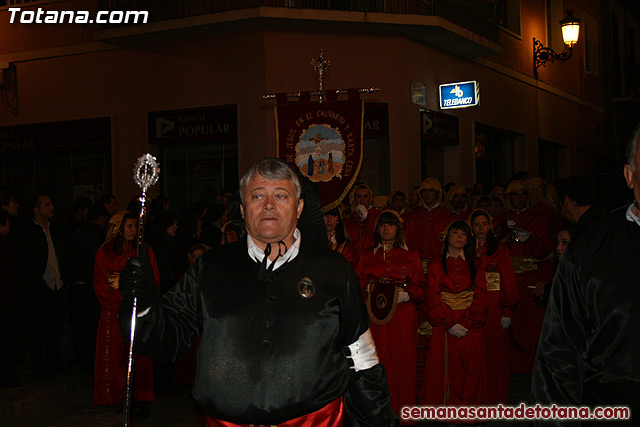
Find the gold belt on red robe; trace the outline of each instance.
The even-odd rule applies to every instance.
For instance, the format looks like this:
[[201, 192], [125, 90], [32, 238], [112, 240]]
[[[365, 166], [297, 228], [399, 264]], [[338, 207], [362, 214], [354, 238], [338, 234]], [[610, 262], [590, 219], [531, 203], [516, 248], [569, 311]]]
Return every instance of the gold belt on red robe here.
[[453, 310], [463, 310], [470, 306], [473, 301], [473, 297], [474, 293], [472, 290], [467, 290], [457, 293], [453, 293], [445, 291], [441, 292], [441, 297], [442, 301], [446, 304]]
[[516, 274], [525, 272], [534, 271], [538, 269], [538, 263], [552, 258], [556, 256], [552, 251], [545, 258], [539, 259], [532, 257], [511, 257], [511, 261], [513, 266], [514, 272]]

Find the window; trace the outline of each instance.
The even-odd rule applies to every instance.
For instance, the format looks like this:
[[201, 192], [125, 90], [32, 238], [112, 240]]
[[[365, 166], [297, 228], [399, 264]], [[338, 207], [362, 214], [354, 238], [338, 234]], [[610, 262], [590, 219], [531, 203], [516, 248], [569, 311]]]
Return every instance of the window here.
[[595, 76], [599, 76], [599, 41], [598, 34], [599, 32], [597, 20], [586, 13], [583, 13], [582, 21], [584, 25], [583, 33], [585, 58], [585, 71], [586, 71]]
[[475, 128], [476, 140], [475, 145], [476, 167], [476, 181], [484, 184], [484, 188], [490, 190], [496, 186], [505, 186], [514, 173], [514, 145], [517, 135], [505, 130], [491, 127], [480, 123], [476, 123]]
[[236, 188], [238, 180], [238, 163], [237, 142], [231, 139], [227, 141], [217, 141], [193, 142], [182, 144], [164, 144], [160, 146], [160, 158], [162, 174], [160, 176], [162, 192], [169, 198], [172, 207], [177, 212], [188, 208], [201, 199], [201, 194], [209, 188], [213, 188], [218, 191], [224, 186]]
[[519, 35], [521, 34], [520, 21], [520, 0], [505, 0], [505, 7], [501, 10], [503, 10], [503, 14], [501, 20], [501, 26], [505, 28], [511, 32]]

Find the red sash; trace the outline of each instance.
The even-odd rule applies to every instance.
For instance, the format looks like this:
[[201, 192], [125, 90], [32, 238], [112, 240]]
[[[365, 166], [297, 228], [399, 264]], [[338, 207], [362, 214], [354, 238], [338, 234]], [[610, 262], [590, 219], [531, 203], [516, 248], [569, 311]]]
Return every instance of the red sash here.
[[343, 424], [343, 398], [340, 397], [324, 407], [312, 413], [304, 415], [300, 417], [286, 421], [277, 425], [251, 424], [237, 424], [217, 419], [207, 415], [206, 422], [206, 427], [306, 427], [310, 426], [319, 427], [341, 427]]

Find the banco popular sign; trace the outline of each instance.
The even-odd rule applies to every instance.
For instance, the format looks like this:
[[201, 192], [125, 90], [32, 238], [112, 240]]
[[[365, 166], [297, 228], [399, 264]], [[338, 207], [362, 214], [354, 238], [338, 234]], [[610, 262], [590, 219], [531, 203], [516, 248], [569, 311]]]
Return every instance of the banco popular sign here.
[[479, 105], [479, 86], [477, 81], [469, 81], [465, 82], [461, 82], [439, 85], [440, 93], [440, 108], [443, 109], [464, 108]]

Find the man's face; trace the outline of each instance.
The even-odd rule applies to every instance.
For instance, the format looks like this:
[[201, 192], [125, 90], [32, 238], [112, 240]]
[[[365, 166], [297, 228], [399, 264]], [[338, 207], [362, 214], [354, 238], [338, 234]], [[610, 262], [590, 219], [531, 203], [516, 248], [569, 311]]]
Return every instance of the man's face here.
[[513, 190], [510, 194], [511, 204], [512, 209], [520, 210], [525, 208], [528, 196], [528, 191], [523, 189]]
[[574, 224], [577, 222], [574, 217], [572, 208], [573, 204], [572, 200], [566, 195], [563, 200], [559, 200], [558, 206], [559, 206], [562, 216], [572, 223]]
[[44, 218], [49, 219], [53, 218], [55, 208], [51, 201], [51, 199], [47, 196], [39, 196], [40, 206], [39, 208], [35, 208], [36, 214]]
[[360, 205], [361, 204], [367, 207], [371, 204], [371, 195], [369, 190], [365, 188], [361, 188], [361, 189], [356, 190], [355, 195], [356, 205]]
[[467, 195], [463, 193], [459, 194], [454, 194], [451, 200], [451, 205], [456, 209], [462, 209], [466, 206], [467, 202]]
[[625, 177], [628, 187], [632, 189], [634, 194], [634, 198], [636, 202], [640, 204], [640, 148], [636, 150], [635, 160], [634, 158], [635, 166], [635, 171], [632, 170], [631, 165], [624, 165], [624, 173]]
[[115, 214], [117, 210], [116, 198], [112, 198], [109, 202], [104, 204], [104, 206], [110, 216]]
[[302, 200], [297, 201], [295, 187], [291, 180], [270, 180], [256, 174], [249, 182], [243, 195], [243, 204], [241, 211], [245, 221], [248, 234], [255, 240], [265, 244], [283, 241], [292, 236], [296, 226], [297, 220], [302, 212], [304, 204]]
[[405, 196], [399, 194], [399, 195], [394, 196], [392, 203], [392, 208], [397, 212], [401, 212], [405, 205], [406, 200]]
[[429, 188], [421, 190], [421, 195], [424, 202], [427, 206], [433, 205], [438, 199], [439, 194], [435, 189], [431, 188]]

